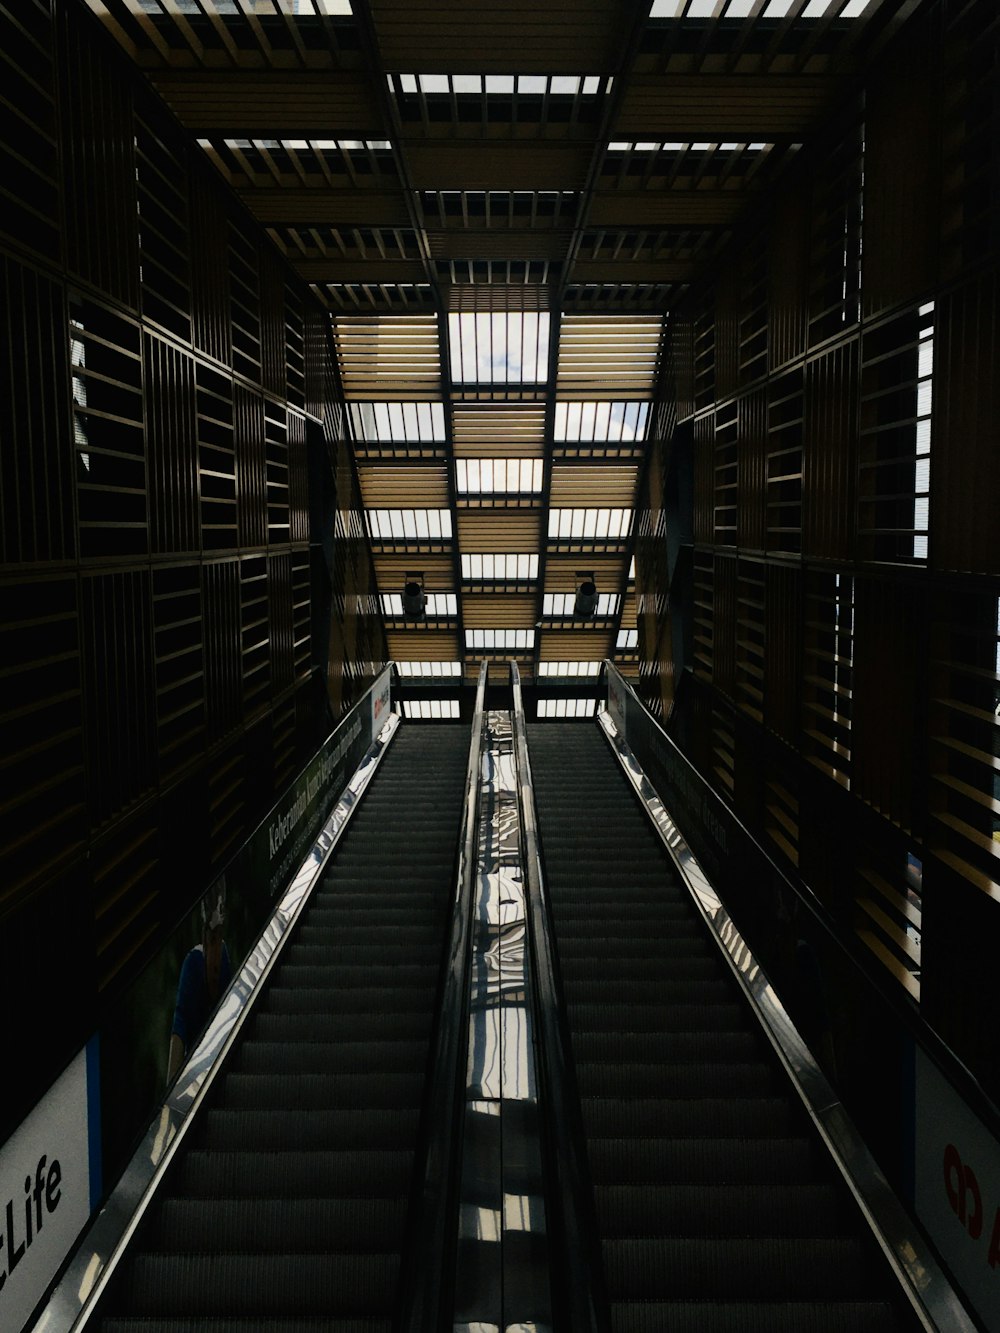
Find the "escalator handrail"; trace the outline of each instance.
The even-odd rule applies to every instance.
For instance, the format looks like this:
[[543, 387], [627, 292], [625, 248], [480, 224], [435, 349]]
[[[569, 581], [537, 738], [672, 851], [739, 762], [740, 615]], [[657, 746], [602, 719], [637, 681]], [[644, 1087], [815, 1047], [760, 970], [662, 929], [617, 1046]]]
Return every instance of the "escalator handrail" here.
[[586, 1158], [582, 1114], [565, 1015], [562, 982], [555, 953], [549, 900], [543, 873], [519, 670], [512, 660], [513, 728], [523, 859], [528, 898], [527, 922], [532, 963], [533, 990], [539, 1037], [537, 1055], [540, 1083], [539, 1103], [546, 1149], [548, 1235], [554, 1252], [553, 1291], [556, 1326], [577, 1333], [606, 1333], [610, 1329], [603, 1283], [603, 1263]]
[[[994, 1137], [1000, 1138], [1000, 1108], [972, 1072], [951, 1049], [921, 1018], [909, 1001], [885, 985], [879, 976], [865, 967], [837, 929], [827, 910], [804, 881], [795, 881], [776, 862], [731, 807], [708, 782], [609, 658], [602, 663], [602, 679], [612, 672], [616, 682], [643, 713], [647, 722], [656, 729], [664, 746], [699, 786], [724, 808], [733, 826], [752, 847], [774, 881], [785, 886], [808, 913], [841, 956], [864, 977], [865, 982], [874, 989], [900, 1026], [921, 1048], [943, 1077], [952, 1084]], [[643, 756], [637, 753], [637, 761], [644, 763]], [[656, 792], [666, 803], [665, 793]]]
[[430, 1079], [422, 1117], [423, 1129], [415, 1179], [420, 1182], [411, 1212], [408, 1243], [404, 1248], [399, 1333], [432, 1333], [453, 1326], [452, 1296], [465, 1087], [464, 1063], [470, 1001], [473, 900], [487, 661], [481, 663], [475, 703], [456, 866], [450, 930], [438, 999], [437, 1020], [429, 1065]]

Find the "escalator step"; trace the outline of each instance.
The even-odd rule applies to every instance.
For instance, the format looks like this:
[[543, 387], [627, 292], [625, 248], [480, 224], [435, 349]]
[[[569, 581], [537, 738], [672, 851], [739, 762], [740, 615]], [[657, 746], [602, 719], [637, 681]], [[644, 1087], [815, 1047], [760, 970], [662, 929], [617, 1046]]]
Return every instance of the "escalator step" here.
[[272, 1252], [320, 1253], [337, 1252], [385, 1252], [399, 1247], [405, 1219], [406, 1199], [401, 1197], [396, 1199], [262, 1199], [249, 1204], [245, 1199], [216, 1198], [212, 1200], [166, 1199], [146, 1241], [162, 1253], [198, 1253], [209, 1249], [221, 1253], [244, 1253], [261, 1246]]
[[398, 1257], [390, 1254], [362, 1254], [222, 1253], [212, 1252], [177, 1255], [140, 1253], [134, 1257], [117, 1289], [120, 1307], [186, 1320], [225, 1309], [227, 1316], [256, 1321], [257, 1317], [293, 1314], [354, 1316], [391, 1313], [399, 1269]]
[[628, 1004], [626, 982], [606, 983], [577, 983], [568, 995], [567, 1006], [573, 1024], [587, 1031], [651, 1031], [686, 1032], [737, 1031], [743, 1027], [745, 1016], [737, 1004], [723, 1000], [710, 992], [700, 1003], [691, 1002], [692, 987], [681, 988], [682, 984], [665, 982], [659, 985], [637, 983], [636, 989], [644, 992], [639, 1003]]
[[[320, 1316], [313, 1318], [276, 1317], [272, 1318], [254, 1318], [253, 1333], [394, 1333], [392, 1320], [344, 1319]], [[102, 1333], [179, 1333], [177, 1321], [171, 1319], [150, 1318], [142, 1316], [113, 1316], [102, 1320]], [[247, 1323], [241, 1319], [216, 1318], [211, 1316], [198, 1317], [186, 1316], [182, 1333], [247, 1333]]]
[[252, 1143], [260, 1152], [279, 1152], [292, 1142], [301, 1151], [322, 1151], [335, 1144], [340, 1151], [371, 1149], [399, 1150], [414, 1144], [418, 1130], [419, 1112], [417, 1108], [395, 1109], [366, 1108], [363, 1118], [345, 1109], [304, 1112], [298, 1108], [234, 1110], [210, 1107], [194, 1130], [198, 1146], [205, 1149], [224, 1149], [227, 1144]]
[[360, 1198], [389, 1198], [407, 1193], [410, 1182], [411, 1155], [408, 1151], [298, 1150], [271, 1151], [191, 1150], [185, 1153], [176, 1173], [175, 1194], [209, 1200], [218, 1196], [248, 1199], [313, 1197]]
[[301, 1040], [304, 1023], [310, 1040], [319, 1041], [381, 1042], [396, 1039], [427, 1038], [430, 1028], [429, 1016], [419, 1010], [398, 1012], [338, 1013], [311, 1011], [307, 1017], [301, 1013], [262, 1012], [251, 1019], [250, 1035], [255, 1039], [277, 1042]]
[[419, 1106], [422, 1100], [424, 1081], [422, 1073], [401, 1073], [381, 1072], [321, 1075], [315, 1074], [288, 1074], [279, 1063], [270, 1073], [252, 1074], [232, 1073], [226, 1076], [222, 1091], [222, 1104], [231, 1109], [280, 1109], [292, 1105], [302, 1110], [321, 1110], [333, 1108], [363, 1110], [379, 1107]]
[[675, 1237], [720, 1236], [764, 1237], [844, 1234], [853, 1217], [841, 1192], [831, 1185], [742, 1186], [701, 1184], [697, 1185], [597, 1187], [594, 1198], [603, 1235], [610, 1238], [641, 1237], [656, 1234]]
[[784, 1139], [706, 1138], [592, 1139], [587, 1147], [592, 1175], [596, 1184], [668, 1184], [677, 1183], [794, 1185], [813, 1179], [816, 1168], [816, 1150], [810, 1140], [803, 1138]]
[[714, 1062], [738, 1063], [750, 1060], [760, 1054], [760, 1041], [752, 1032], [702, 1034], [680, 1033], [591, 1033], [580, 1031], [574, 1034], [573, 1047], [578, 1066], [591, 1062], [612, 1063], [619, 1060], [624, 1063], [675, 1064], [698, 1063], [708, 1058]]
[[581, 1063], [576, 1066], [581, 1097], [620, 1096], [636, 1099], [682, 1095], [701, 1098], [718, 1097], [759, 1097], [778, 1090], [780, 1086], [776, 1071], [759, 1062], [738, 1064], [710, 1063], [706, 1060], [697, 1064], [671, 1065], [667, 1064]]
[[411, 988], [396, 989], [363, 987], [333, 990], [328, 986], [317, 986], [314, 973], [310, 973], [313, 984], [308, 984], [304, 975], [301, 985], [296, 985], [294, 975], [288, 977], [287, 984], [272, 984], [268, 991], [267, 1008], [269, 1012], [280, 1015], [325, 1015], [334, 1011], [341, 1016], [385, 1016], [395, 1014], [411, 1015], [415, 1012], [428, 1012], [427, 1005], [433, 1002], [433, 988], [427, 987], [421, 991]]
[[375, 1070], [390, 1070], [401, 1073], [423, 1072], [427, 1058], [427, 1042], [418, 1040], [324, 1042], [312, 1039], [312, 1033], [290, 1043], [269, 1042], [256, 1040], [243, 1046], [236, 1054], [232, 1069], [246, 1075], [264, 1074], [270, 1077], [279, 1069], [282, 1077], [306, 1074], [357, 1074]]
[[802, 1115], [787, 1097], [745, 1099], [739, 1102], [725, 1095], [714, 1099], [683, 1098], [669, 1099], [652, 1099], [586, 1098], [582, 1105], [584, 1122], [588, 1135], [596, 1139], [620, 1137], [637, 1140], [673, 1136], [683, 1140], [702, 1136], [732, 1138], [747, 1136], [756, 1139], [796, 1137], [795, 1132], [802, 1130]]
[[859, 1241], [845, 1237], [743, 1238], [725, 1236], [709, 1238], [671, 1238], [607, 1240], [603, 1243], [606, 1279], [612, 1299], [627, 1293], [629, 1299], [696, 1299], [710, 1291], [714, 1300], [796, 1300], [863, 1299], [874, 1293], [871, 1265]]
[[858, 1302], [838, 1299], [829, 1301], [721, 1302], [697, 1301], [612, 1303], [611, 1322], [613, 1333], [713, 1333], [885, 1333], [897, 1327], [891, 1306], [883, 1302]]

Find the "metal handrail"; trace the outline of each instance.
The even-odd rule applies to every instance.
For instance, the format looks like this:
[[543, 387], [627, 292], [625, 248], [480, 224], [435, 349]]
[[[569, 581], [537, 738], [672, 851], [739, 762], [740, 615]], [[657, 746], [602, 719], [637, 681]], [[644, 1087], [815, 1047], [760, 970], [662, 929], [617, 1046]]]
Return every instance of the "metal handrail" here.
[[606, 1333], [610, 1326], [603, 1284], [603, 1266], [586, 1157], [581, 1107], [566, 1022], [561, 979], [553, 942], [550, 906], [542, 867], [519, 669], [512, 660], [513, 728], [523, 860], [528, 898], [526, 917], [529, 935], [534, 999], [539, 1037], [537, 1052], [540, 1082], [539, 1104], [545, 1140], [550, 1244], [553, 1255], [553, 1305], [557, 1327], [576, 1333]]
[[414, 1177], [422, 1182], [413, 1203], [401, 1285], [400, 1333], [433, 1333], [452, 1326], [454, 1275], [465, 1084], [464, 1061], [470, 1002], [470, 970], [474, 887], [484, 705], [488, 668], [485, 659], [481, 664], [473, 718], [453, 899], [451, 929], [439, 992], [438, 1018], [430, 1063], [430, 1085], [423, 1110], [422, 1159]]

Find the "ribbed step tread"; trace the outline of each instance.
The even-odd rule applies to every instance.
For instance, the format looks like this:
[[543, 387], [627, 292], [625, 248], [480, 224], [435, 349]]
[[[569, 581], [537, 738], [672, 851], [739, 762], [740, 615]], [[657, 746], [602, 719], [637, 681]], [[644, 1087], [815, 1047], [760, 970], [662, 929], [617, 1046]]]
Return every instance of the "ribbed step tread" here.
[[579, 1094], [584, 1098], [605, 1095], [642, 1099], [647, 1097], [688, 1096], [703, 1098], [728, 1095], [732, 1098], [764, 1096], [781, 1088], [776, 1071], [761, 1063], [711, 1063], [706, 1062], [677, 1065], [651, 1064], [577, 1063]]
[[409, 1148], [415, 1142], [419, 1120], [419, 1108], [366, 1108], [363, 1116], [345, 1109], [309, 1111], [294, 1107], [267, 1110], [257, 1107], [244, 1110], [210, 1107], [195, 1125], [193, 1132], [199, 1147], [221, 1151], [243, 1143], [252, 1143], [258, 1152], [281, 1152], [293, 1143], [297, 1150], [322, 1152], [335, 1145], [339, 1151], [386, 1149], [393, 1151]]
[[419, 1106], [422, 1100], [424, 1081], [422, 1072], [412, 1073], [379, 1072], [342, 1074], [288, 1074], [280, 1065], [269, 1073], [251, 1074], [232, 1073], [226, 1076], [221, 1096], [222, 1104], [232, 1109], [281, 1109], [290, 1105], [302, 1110], [349, 1109], [362, 1110], [400, 1106]]
[[582, 1103], [583, 1120], [588, 1135], [596, 1139], [621, 1138], [625, 1140], [655, 1139], [674, 1136], [680, 1139], [707, 1137], [764, 1139], [797, 1137], [803, 1122], [802, 1114], [787, 1097], [758, 1098], [737, 1100], [725, 1095], [717, 1098], [585, 1098]]
[[410, 1151], [344, 1150], [315, 1151], [288, 1149], [282, 1151], [188, 1150], [177, 1169], [174, 1188], [177, 1195], [206, 1199], [222, 1196], [253, 1200], [263, 1198], [340, 1197], [344, 1198], [395, 1197], [409, 1190], [411, 1159]]
[[829, 1301], [723, 1302], [696, 1301], [613, 1303], [611, 1307], [612, 1333], [892, 1333], [898, 1326], [894, 1313], [888, 1303], [838, 1300]]
[[244, 1253], [261, 1248], [276, 1252], [321, 1253], [344, 1252], [389, 1252], [400, 1246], [406, 1211], [405, 1197], [390, 1199], [344, 1199], [334, 1198], [260, 1199], [249, 1208], [245, 1199], [166, 1199], [149, 1236], [143, 1239], [165, 1253], [197, 1253], [210, 1250], [220, 1253]]
[[631, 1299], [698, 1299], [710, 1292], [713, 1300], [818, 1300], [867, 1298], [874, 1292], [872, 1267], [859, 1241], [850, 1238], [808, 1237], [802, 1238], [672, 1238], [605, 1240], [602, 1246], [607, 1284], [612, 1300], [626, 1294]]
[[[208, 1316], [200, 1317], [186, 1316], [182, 1331], [175, 1320], [135, 1316], [112, 1316], [101, 1321], [101, 1333], [248, 1333], [246, 1321], [239, 1319], [221, 1319]], [[252, 1325], [253, 1333], [393, 1333], [393, 1321], [380, 1319], [343, 1319], [320, 1316], [313, 1318], [255, 1318]]]
[[126, 1271], [117, 1292], [119, 1308], [185, 1320], [223, 1310], [229, 1315], [255, 1321], [259, 1317], [293, 1314], [347, 1316], [391, 1314], [399, 1271], [398, 1257], [380, 1253], [306, 1255], [286, 1253], [220, 1253], [214, 1250], [200, 1254], [137, 1254]]
[[588, 1146], [591, 1173], [595, 1184], [780, 1184], [798, 1184], [813, 1178], [816, 1170], [816, 1151], [811, 1141], [804, 1138], [783, 1139], [703, 1138], [621, 1139], [592, 1139]]
[[233, 1069], [247, 1075], [262, 1074], [271, 1076], [280, 1070], [280, 1077], [306, 1074], [325, 1075], [357, 1075], [374, 1071], [404, 1073], [423, 1072], [427, 1058], [427, 1042], [419, 1040], [321, 1042], [311, 1039], [307, 1033], [303, 1039], [285, 1043], [256, 1040], [247, 1044], [235, 1055]]
[[431, 1025], [430, 1016], [419, 1010], [403, 1012], [310, 1012], [306, 1014], [293, 1012], [262, 1012], [251, 1019], [250, 1035], [254, 1040], [277, 1041], [302, 1040], [304, 1029], [307, 1034], [306, 1040], [322, 1042], [338, 1041], [376, 1043], [387, 1041], [429, 1037]]
[[844, 1234], [854, 1218], [842, 1193], [832, 1185], [739, 1186], [701, 1184], [654, 1186], [648, 1185], [597, 1187], [595, 1201], [602, 1234], [609, 1238], [642, 1238], [654, 1234], [679, 1238], [705, 1236], [764, 1237]]

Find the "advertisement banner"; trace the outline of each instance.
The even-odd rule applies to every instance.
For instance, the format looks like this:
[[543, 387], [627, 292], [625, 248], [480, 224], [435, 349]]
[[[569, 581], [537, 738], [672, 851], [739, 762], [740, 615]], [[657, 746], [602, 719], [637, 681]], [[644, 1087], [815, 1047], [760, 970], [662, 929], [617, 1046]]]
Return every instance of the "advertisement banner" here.
[[0, 1151], [0, 1328], [16, 1333], [30, 1317], [88, 1220], [93, 1202], [100, 1190], [97, 1124], [98, 1117], [95, 1048], [93, 1044], [82, 1050]]
[[1000, 1333], [1000, 1145], [929, 1059], [919, 1048], [916, 1066], [915, 1202], [916, 1213], [989, 1333]]
[[257, 940], [278, 898], [293, 876], [372, 741], [378, 700], [379, 730], [387, 715], [391, 672], [386, 669], [373, 690], [326, 741], [238, 853], [162, 945], [156, 957], [135, 981], [102, 1029], [102, 1080], [105, 1091], [103, 1142], [109, 1176], [116, 1175], [202, 1033], [216, 1005]]

